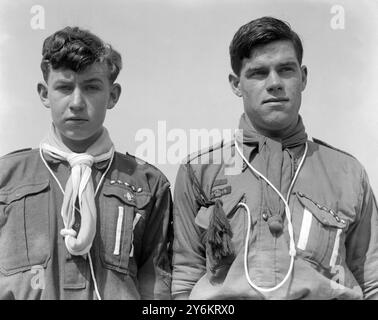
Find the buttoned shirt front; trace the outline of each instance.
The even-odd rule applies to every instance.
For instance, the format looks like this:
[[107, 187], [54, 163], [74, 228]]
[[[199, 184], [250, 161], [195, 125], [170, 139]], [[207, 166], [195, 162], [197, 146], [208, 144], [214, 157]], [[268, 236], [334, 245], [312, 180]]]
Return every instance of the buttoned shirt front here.
[[[263, 288], [273, 288], [283, 281], [290, 268], [288, 221], [284, 215], [284, 231], [277, 235], [272, 233], [268, 224], [268, 211], [261, 201], [261, 180], [245, 164], [231, 175], [226, 172], [239, 161], [234, 144], [223, 145], [199, 156], [190, 158], [188, 162], [180, 167], [175, 185], [174, 216], [175, 239], [174, 244], [172, 293], [175, 297], [184, 296], [194, 299], [347, 299], [378, 298], [378, 218], [377, 205], [365, 171], [358, 161], [349, 155], [312, 141], [308, 141], [308, 152], [295, 182], [289, 194], [288, 189], [303, 153], [304, 146], [285, 151], [291, 157], [290, 165], [282, 169], [282, 175], [289, 177], [282, 184], [280, 192], [288, 199], [294, 233], [296, 254], [292, 271], [287, 281], [279, 288], [270, 292], [261, 292], [249, 285], [243, 260], [247, 258], [247, 272], [253, 284]], [[190, 166], [208, 199], [220, 199], [232, 231], [233, 256], [225, 257], [213, 271], [206, 250], [206, 234], [215, 206], [199, 206], [198, 194], [188, 171]], [[255, 148], [243, 145], [243, 154], [257, 170], [259, 153]], [[248, 225], [248, 213], [241, 202], [248, 205], [252, 225]], [[246, 258], [245, 249], [248, 229], [250, 233]], [[201, 163], [204, 157], [210, 164]]]
[[[0, 159], [0, 299], [95, 299], [94, 281], [90, 268], [88, 256], [74, 256], [68, 253], [60, 230], [64, 227], [60, 212], [63, 199], [63, 194], [55, 180], [44, 165], [37, 150], [29, 150], [8, 155]], [[131, 156], [115, 153], [114, 158], [95, 199], [97, 210], [97, 226], [96, 235], [90, 252], [98, 291], [102, 299], [170, 299], [171, 270], [169, 252], [171, 205], [170, 183], [158, 169]], [[47, 163], [63, 187], [70, 175], [70, 168], [68, 163], [45, 156]], [[93, 165], [92, 177], [96, 188], [110, 161]], [[80, 215], [76, 213], [75, 231], [80, 229]]]

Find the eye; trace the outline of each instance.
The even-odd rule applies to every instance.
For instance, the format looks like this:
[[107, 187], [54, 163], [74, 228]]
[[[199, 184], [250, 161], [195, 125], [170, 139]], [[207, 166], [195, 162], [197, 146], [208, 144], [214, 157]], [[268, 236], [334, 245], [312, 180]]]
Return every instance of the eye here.
[[292, 67], [287, 66], [289, 67], [282, 67], [280, 71], [283, 73], [290, 73], [294, 71], [294, 68]]
[[257, 76], [266, 74], [265, 73], [265, 72], [261, 70], [257, 71], [256, 71], [252, 73], [252, 76]]
[[58, 91], [66, 93], [67, 92], [71, 92], [72, 90], [72, 86], [66, 85], [59, 85], [56, 87], [56, 91], [57, 89]]
[[268, 72], [262, 69], [258, 69], [256, 70], [252, 70], [246, 73], [246, 78], [250, 79], [252, 78], [256, 79], [260, 79], [266, 77]]
[[101, 87], [99, 85], [89, 84], [91, 85], [86, 85], [85, 88], [86, 91], [97, 91], [101, 90]]

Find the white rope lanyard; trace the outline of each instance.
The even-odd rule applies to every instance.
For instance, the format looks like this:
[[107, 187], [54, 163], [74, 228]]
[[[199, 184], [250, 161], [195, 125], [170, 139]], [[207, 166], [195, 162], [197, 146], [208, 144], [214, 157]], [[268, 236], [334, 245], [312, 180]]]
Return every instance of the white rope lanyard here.
[[[91, 257], [90, 252], [88, 252], [88, 256], [90, 267], [91, 275], [93, 280], [95, 292], [98, 299], [98, 300], [102, 300], [98, 290], [97, 283], [93, 267], [93, 265]], [[64, 196], [64, 190], [61, 184], [47, 163], [43, 156], [41, 145], [39, 149], [40, 156], [44, 164], [57, 183], [59, 187], [63, 194]], [[113, 152], [108, 165], [105, 171], [102, 175], [98, 184], [96, 188], [94, 196], [96, 197], [98, 191], [105, 177], [111, 166], [114, 156], [115, 152]], [[75, 207], [77, 211], [79, 209]]]
[[271, 288], [262, 288], [254, 284], [250, 278], [249, 274], [248, 263], [248, 249], [250, 233], [252, 226], [251, 216], [249, 208], [245, 203], [241, 202], [237, 205], [244, 207], [246, 211], [248, 219], [248, 228], [246, 237], [245, 241], [244, 256], [244, 265], [245, 275], [247, 280], [251, 287], [261, 292], [271, 292], [276, 290], [280, 288], [287, 280], [291, 274], [293, 269], [294, 261], [296, 254], [293, 227], [291, 219], [291, 212], [288, 204], [290, 195], [295, 182], [305, 160], [307, 154], [308, 146], [306, 142], [304, 153], [297, 169], [289, 187], [286, 200], [283, 196], [268, 179], [251, 165], [244, 156], [240, 149], [239, 150], [237, 139], [235, 139], [235, 146], [237, 151], [244, 161], [253, 172], [267, 182], [278, 195], [284, 203], [285, 207], [285, 213], [288, 223], [288, 229], [290, 240], [289, 251], [290, 261], [290, 265], [287, 273], [283, 280], [278, 284]]

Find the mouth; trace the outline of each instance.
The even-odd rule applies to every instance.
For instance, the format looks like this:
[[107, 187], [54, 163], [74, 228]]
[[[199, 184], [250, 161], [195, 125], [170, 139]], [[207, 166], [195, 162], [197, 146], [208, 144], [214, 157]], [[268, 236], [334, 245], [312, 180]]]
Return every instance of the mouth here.
[[263, 100], [263, 104], [268, 103], [281, 103], [289, 101], [289, 99], [287, 98], [268, 98], [270, 99]]
[[65, 121], [69, 123], [83, 123], [88, 121], [87, 119], [79, 117], [70, 117], [65, 120]]

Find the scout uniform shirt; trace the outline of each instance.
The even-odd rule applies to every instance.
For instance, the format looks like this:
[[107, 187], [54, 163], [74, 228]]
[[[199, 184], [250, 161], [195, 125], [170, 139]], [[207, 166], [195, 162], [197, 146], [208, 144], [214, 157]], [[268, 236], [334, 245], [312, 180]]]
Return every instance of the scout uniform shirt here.
[[[253, 173], [247, 165], [241, 161], [242, 166], [237, 173], [227, 172], [237, 162], [239, 155], [235, 150], [235, 143], [222, 144], [210, 150], [191, 157], [179, 168], [174, 193], [174, 226], [175, 238], [173, 248], [172, 295], [177, 298], [204, 299], [347, 299], [378, 298], [378, 222], [377, 205], [365, 171], [357, 160], [345, 153], [334, 149], [317, 140], [307, 142], [307, 154], [288, 198], [293, 228], [296, 253], [291, 272], [290, 267], [288, 221], [284, 215], [283, 231], [277, 235], [272, 233], [268, 224], [269, 217], [261, 199], [261, 179]], [[217, 206], [216, 200], [220, 200], [225, 215], [231, 229], [230, 233], [233, 252], [214, 265], [207, 243], [209, 229]], [[285, 168], [287, 180], [282, 182], [285, 196], [305, 148], [304, 144], [298, 147], [284, 150], [289, 153], [292, 160], [292, 168]], [[242, 148], [244, 156], [248, 159], [253, 167], [256, 163], [256, 150], [251, 146], [244, 144]], [[266, 289], [279, 285], [289, 272], [289, 277], [279, 289], [268, 292], [262, 292], [254, 288], [247, 280], [247, 275], [255, 286]], [[246, 207], [242, 203], [249, 208], [251, 221], [249, 225]]]
[[[60, 212], [63, 199], [63, 194], [42, 161], [38, 150], [27, 150], [7, 155], [0, 159], [0, 299], [95, 299], [93, 279], [88, 261], [88, 256], [72, 256], [67, 250], [60, 230], [64, 227]], [[168, 250], [171, 209], [170, 184], [162, 173], [154, 167], [128, 154], [124, 155], [116, 152], [113, 161], [95, 200], [97, 208], [97, 225], [96, 235], [90, 252], [98, 291], [102, 299], [170, 299], [171, 268]], [[70, 174], [69, 164], [45, 155], [46, 161], [60, 182], [64, 186]], [[109, 162], [93, 164], [92, 177], [96, 187]], [[74, 230], [80, 230], [80, 215], [76, 215]]]

